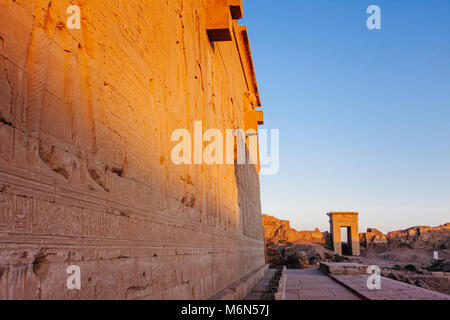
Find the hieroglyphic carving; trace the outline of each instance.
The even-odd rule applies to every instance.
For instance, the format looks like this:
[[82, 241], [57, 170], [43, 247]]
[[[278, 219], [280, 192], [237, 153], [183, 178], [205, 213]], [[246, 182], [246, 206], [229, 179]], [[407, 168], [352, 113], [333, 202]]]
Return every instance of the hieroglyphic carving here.
[[[4, 193], [0, 193], [0, 231], [10, 231], [13, 229], [14, 221], [14, 200], [12, 196], [12, 195]], [[1, 187], [5, 189], [5, 186]]]
[[[0, 252], [0, 298], [206, 298], [264, 263], [264, 242], [259, 230], [260, 208], [258, 175], [253, 165], [245, 169], [234, 166], [175, 166], [170, 159], [170, 133], [177, 128], [191, 128], [195, 120], [202, 120], [207, 128], [245, 128], [243, 93], [255, 89], [246, 85], [250, 80], [240, 61], [238, 50], [242, 39], [212, 47], [207, 36], [204, 4], [201, 0], [165, 1], [85, 1], [81, 3], [82, 30], [65, 29], [66, 9], [70, 1], [31, 0], [26, 2], [0, 0], [0, 239], [7, 244]], [[81, 293], [65, 292], [65, 268], [68, 263], [78, 263], [84, 275]], [[241, 32], [231, 32], [231, 37], [241, 37]], [[237, 28], [236, 20], [229, 27]]]

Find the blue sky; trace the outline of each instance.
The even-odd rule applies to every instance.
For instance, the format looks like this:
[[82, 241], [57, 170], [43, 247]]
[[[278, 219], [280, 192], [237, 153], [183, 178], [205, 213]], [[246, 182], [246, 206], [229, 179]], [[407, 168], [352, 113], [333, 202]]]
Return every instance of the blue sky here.
[[[248, 26], [254, 61], [265, 118], [265, 129], [280, 128], [280, 171], [277, 176], [261, 176], [261, 186], [263, 213], [290, 220], [293, 227], [303, 230], [319, 227], [323, 231], [328, 230], [328, 211], [360, 211], [360, 231], [370, 227], [376, 227], [385, 232], [417, 225], [439, 225], [450, 220], [450, 0], [391, 0], [387, 1], [339, 0], [244, 0], [245, 18], [239, 22]], [[366, 8], [372, 4], [380, 5], [382, 30], [368, 30]]]

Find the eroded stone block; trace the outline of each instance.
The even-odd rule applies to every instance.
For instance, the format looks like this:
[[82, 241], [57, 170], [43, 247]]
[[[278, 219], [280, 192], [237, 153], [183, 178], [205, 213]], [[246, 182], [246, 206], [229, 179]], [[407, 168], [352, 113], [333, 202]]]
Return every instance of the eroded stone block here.
[[231, 13], [233, 19], [237, 20], [242, 18], [244, 14], [242, 3], [242, 0], [229, 0], [230, 9]]
[[207, 0], [206, 5], [206, 15], [207, 23], [206, 27], [208, 36], [210, 40], [215, 42], [226, 41], [232, 41], [232, 18], [229, 5], [228, 4], [228, 0]]

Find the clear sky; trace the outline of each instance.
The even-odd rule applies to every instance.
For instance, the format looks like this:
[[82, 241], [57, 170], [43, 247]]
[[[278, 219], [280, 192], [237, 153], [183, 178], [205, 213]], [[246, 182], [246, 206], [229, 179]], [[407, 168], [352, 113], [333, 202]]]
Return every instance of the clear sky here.
[[[293, 227], [304, 231], [319, 227], [323, 232], [329, 229], [327, 211], [360, 211], [360, 232], [371, 226], [386, 232], [416, 225], [440, 225], [450, 220], [450, 1], [446, 0], [278, 0], [244, 0], [245, 17], [239, 24], [247, 24], [265, 118], [265, 129], [280, 128], [280, 171], [277, 176], [261, 176], [261, 186], [263, 213], [290, 220]], [[380, 6], [382, 30], [368, 30], [366, 8], [372, 4]]]

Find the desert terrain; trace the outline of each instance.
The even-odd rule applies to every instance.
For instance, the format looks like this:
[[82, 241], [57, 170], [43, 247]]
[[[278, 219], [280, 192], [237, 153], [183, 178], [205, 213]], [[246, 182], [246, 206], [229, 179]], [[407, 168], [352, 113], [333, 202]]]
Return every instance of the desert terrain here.
[[[380, 266], [383, 276], [442, 293], [450, 295], [450, 222], [437, 227], [416, 226], [403, 230], [394, 231], [384, 234], [376, 229], [370, 228], [365, 232], [359, 234], [361, 256], [347, 256], [335, 254], [331, 249], [329, 241], [330, 237], [329, 232], [321, 232], [317, 229], [313, 231], [298, 231], [290, 227], [289, 221], [281, 220], [271, 216], [263, 215], [263, 222], [265, 233], [267, 258], [271, 268], [285, 266], [289, 269], [311, 269], [318, 268], [320, 262], [350, 262]], [[438, 252], [438, 259], [434, 259], [434, 252]]]

